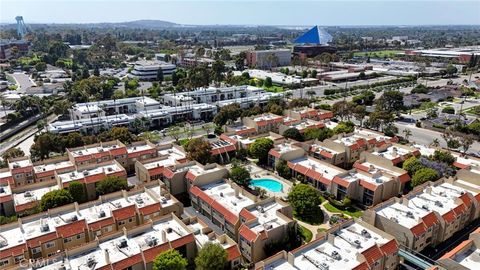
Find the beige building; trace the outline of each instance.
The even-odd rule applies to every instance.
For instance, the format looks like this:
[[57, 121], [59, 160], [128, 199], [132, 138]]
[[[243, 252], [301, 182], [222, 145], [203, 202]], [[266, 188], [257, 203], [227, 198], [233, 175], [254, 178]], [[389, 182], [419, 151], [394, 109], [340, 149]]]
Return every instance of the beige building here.
[[117, 140], [115, 141], [103, 142], [79, 147], [67, 149], [67, 155], [70, 161], [74, 163], [77, 166], [83, 166], [91, 164], [95, 164], [113, 160], [117, 160], [122, 166], [126, 167], [128, 163], [127, 162], [127, 148], [124, 144]]
[[243, 125], [247, 126], [248, 127], [254, 127], [257, 132], [257, 134], [261, 134], [265, 133], [272, 132], [278, 133], [280, 125], [284, 123], [284, 117], [282, 116], [277, 115], [269, 113], [265, 113], [265, 114], [255, 116], [247, 117], [242, 118]]
[[351, 220], [327, 230], [323, 236], [290, 252], [282, 251], [256, 264], [254, 270], [261, 270], [314, 269], [324, 269], [365, 270], [369, 269], [378, 270], [384, 269], [389, 270], [397, 269], [399, 262], [399, 255], [398, 257], [399, 246], [396, 240], [390, 235], [360, 220]]
[[186, 193], [188, 192], [191, 186], [200, 186], [219, 181], [228, 176], [228, 171], [226, 168], [215, 163], [204, 165], [194, 161], [190, 161], [165, 168], [162, 179], [170, 193], [174, 195]]
[[344, 168], [346, 166], [347, 158], [347, 150], [344, 145], [333, 141], [329, 139], [327, 139], [322, 142], [322, 141], [315, 140], [311, 145], [308, 150], [309, 154], [310, 155], [317, 159], [331, 164], [340, 167]]
[[300, 158], [305, 156], [305, 152], [300, 143], [292, 140], [286, 142], [275, 145], [274, 148], [270, 149], [268, 155], [267, 165], [274, 169], [278, 162], [282, 160], [285, 161], [289, 161]]
[[245, 259], [250, 262], [255, 263], [266, 258], [265, 250], [266, 244], [281, 240], [288, 234], [288, 230], [297, 225], [293, 219], [293, 211], [290, 205], [276, 198], [270, 198], [244, 208], [239, 214], [241, 224], [239, 230], [238, 243], [242, 254]]
[[416, 188], [415, 190], [401, 198], [394, 198], [386, 202], [364, 212], [363, 219], [367, 222], [384, 231], [394, 236], [398, 242], [415, 251], [420, 251], [429, 246], [435, 246], [448, 239], [456, 232], [464, 228], [472, 219], [472, 213], [478, 211], [479, 202], [475, 199], [479, 192], [467, 190], [443, 181], [439, 181], [434, 184], [430, 182]]
[[269, 132], [267, 137], [266, 134], [260, 135], [251, 136], [237, 135], [234, 133], [225, 133], [221, 135], [220, 136], [221, 139], [229, 142], [236, 146], [237, 149], [246, 149], [259, 138], [267, 138], [273, 141], [275, 145], [278, 144], [285, 142], [285, 138], [282, 136], [278, 134], [273, 132]]
[[310, 107], [305, 107], [301, 108], [295, 108], [283, 111], [285, 116], [300, 120], [306, 119], [310, 119], [319, 121], [329, 119], [334, 117], [333, 112], [327, 110], [308, 108]]
[[379, 146], [377, 146], [373, 149], [372, 154], [386, 159], [390, 161], [394, 165], [398, 165], [409, 158], [413, 156], [419, 157], [421, 155], [419, 150], [413, 147], [394, 143], [386, 144]]
[[464, 241], [454, 248], [448, 252], [438, 260], [438, 265], [440, 265], [442, 269], [455, 269], [462, 270], [477, 269], [479, 265], [478, 257], [480, 253], [480, 228], [477, 228], [472, 234], [471, 232], [469, 239]]
[[182, 220], [185, 225], [192, 231], [194, 235], [197, 248], [197, 252], [208, 243], [214, 243], [219, 245], [227, 252], [228, 269], [236, 269], [242, 264], [243, 260], [240, 251], [236, 242], [226, 234], [218, 234], [214, 232], [211, 228], [200, 219], [196, 217], [189, 217]]
[[178, 215], [183, 214], [183, 205], [172, 196], [161, 186], [153, 184], [138, 190], [116, 192], [102, 196], [97, 200], [82, 204], [74, 203], [57, 208], [49, 209], [48, 211], [18, 219], [19, 221], [0, 226], [0, 235], [1, 242], [0, 251], [0, 261], [3, 266], [13, 266], [25, 260], [52, 257], [63, 251], [90, 244], [97, 238], [101, 239], [133, 228], [160, 218], [171, 213]]

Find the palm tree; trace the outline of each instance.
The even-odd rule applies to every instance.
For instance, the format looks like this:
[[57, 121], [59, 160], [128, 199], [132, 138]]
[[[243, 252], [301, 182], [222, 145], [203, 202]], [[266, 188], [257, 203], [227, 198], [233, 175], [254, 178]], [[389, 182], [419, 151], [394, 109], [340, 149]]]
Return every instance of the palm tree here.
[[403, 132], [406, 140], [408, 141], [410, 136], [412, 136], [412, 134], [411, 130], [407, 129], [404, 129]]
[[439, 147], [440, 144], [438, 138], [437, 138], [433, 139], [433, 140], [431, 144], [431, 146], [435, 147]]

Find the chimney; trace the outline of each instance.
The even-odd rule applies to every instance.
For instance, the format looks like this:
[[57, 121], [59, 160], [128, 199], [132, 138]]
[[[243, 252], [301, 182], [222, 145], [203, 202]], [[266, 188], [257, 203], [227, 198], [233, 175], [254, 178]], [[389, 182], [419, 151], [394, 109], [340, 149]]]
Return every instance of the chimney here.
[[431, 194], [432, 190], [432, 187], [431, 186], [427, 186], [425, 189], [425, 192], [429, 194]]
[[237, 187], [235, 187], [234, 191], [235, 189], [235, 196], [238, 197], [239, 197], [239, 188]]
[[398, 148], [394, 147], [392, 149], [392, 155], [393, 157], [397, 157], [398, 155], [397, 149]]
[[294, 261], [295, 257], [294, 257], [292, 253], [291, 255], [289, 251], [288, 253], [284, 251], [287, 255], [287, 262], [291, 265], [293, 266], [294, 265]]
[[74, 207], [76, 212], [79, 213], [79, 207], [78, 202], [74, 202]]
[[166, 243], [167, 241], [167, 234], [165, 230], [162, 230], [162, 236], [161, 234], [162, 238], [162, 243]]
[[108, 249], [105, 249], [104, 251], [105, 257], [105, 261], [107, 265], [110, 264], [110, 258]]
[[122, 195], [125, 200], [130, 201], [128, 199], [128, 195], [126, 191], [124, 190], [122, 190]]
[[333, 246], [334, 246], [334, 242], [335, 236], [329, 233], [328, 232], [326, 236], [327, 238], [327, 242], [331, 244]]
[[370, 164], [369, 169], [368, 171], [371, 172], [375, 170], [375, 168], [372, 164], [371, 166]]

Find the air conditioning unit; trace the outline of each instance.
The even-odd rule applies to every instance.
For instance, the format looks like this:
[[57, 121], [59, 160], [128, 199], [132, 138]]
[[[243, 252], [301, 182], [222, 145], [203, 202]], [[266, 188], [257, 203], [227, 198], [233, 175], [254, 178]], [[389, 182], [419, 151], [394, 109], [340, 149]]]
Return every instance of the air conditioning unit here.
[[129, 245], [128, 244], [126, 239], [121, 239], [118, 244], [117, 247], [120, 248], [125, 248]]
[[106, 215], [105, 211], [101, 210], [100, 211], [98, 214], [98, 217], [101, 218], [105, 217]]

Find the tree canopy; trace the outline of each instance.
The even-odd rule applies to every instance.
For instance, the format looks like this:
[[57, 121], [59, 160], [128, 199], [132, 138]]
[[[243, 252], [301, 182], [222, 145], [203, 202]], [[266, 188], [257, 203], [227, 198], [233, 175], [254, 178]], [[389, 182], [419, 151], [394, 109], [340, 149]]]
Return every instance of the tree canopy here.
[[153, 265], [153, 270], [186, 270], [188, 263], [186, 259], [176, 250], [175, 249], [171, 249], [169, 250], [159, 254], [154, 260]]
[[232, 180], [239, 185], [246, 187], [248, 187], [250, 183], [251, 177], [249, 171], [243, 167], [242, 167], [235, 165], [234, 165], [231, 170], [229, 176], [231, 180]]
[[231, 123], [237, 120], [241, 115], [242, 111], [239, 104], [238, 103], [234, 103], [226, 106], [223, 106], [220, 110], [215, 116], [213, 121], [216, 125], [221, 126], [222, 126], [228, 123]]
[[43, 212], [49, 209], [61, 206], [71, 203], [74, 201], [73, 197], [67, 189], [58, 189], [60, 190], [55, 190], [48, 192], [42, 196], [40, 203], [40, 208]]
[[415, 173], [412, 178], [412, 186], [414, 187], [422, 184], [429, 181], [434, 181], [438, 179], [439, 175], [437, 171], [433, 169], [429, 168], [422, 168], [415, 172]]
[[258, 138], [260, 139], [256, 139], [254, 143], [252, 143], [249, 147], [249, 151], [251, 155], [252, 156], [258, 159], [260, 164], [266, 164], [267, 162], [268, 157], [268, 153], [274, 146], [274, 144], [272, 140], [268, 138]]
[[300, 142], [304, 140], [304, 138], [303, 136], [298, 129], [294, 128], [289, 128], [283, 132], [283, 136], [286, 138], [289, 138]]
[[188, 142], [185, 147], [185, 151], [187, 152], [187, 158], [191, 160], [194, 160], [204, 165], [211, 162], [211, 146], [209, 142], [202, 138], [194, 138], [189, 141]]
[[97, 194], [102, 195], [127, 189], [128, 188], [128, 184], [126, 179], [116, 176], [108, 176], [104, 178], [104, 179], [97, 183], [96, 190]]
[[223, 270], [227, 264], [228, 257], [227, 253], [223, 247], [216, 243], [206, 243], [200, 250], [195, 260], [196, 270]]
[[87, 197], [85, 184], [81, 183], [77, 181], [73, 181], [69, 184], [68, 188], [68, 192], [69, 191], [74, 201], [79, 202], [77, 203], [82, 203], [87, 201]]
[[318, 213], [317, 210], [321, 202], [321, 198], [318, 191], [314, 188], [306, 184], [298, 184], [293, 187], [291, 191], [288, 195], [288, 200], [292, 207], [296, 215], [303, 219], [309, 219], [314, 214]]

